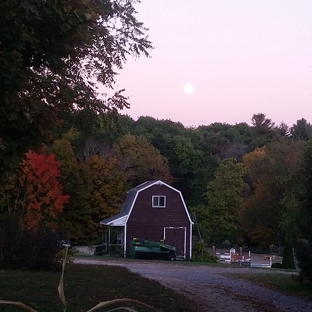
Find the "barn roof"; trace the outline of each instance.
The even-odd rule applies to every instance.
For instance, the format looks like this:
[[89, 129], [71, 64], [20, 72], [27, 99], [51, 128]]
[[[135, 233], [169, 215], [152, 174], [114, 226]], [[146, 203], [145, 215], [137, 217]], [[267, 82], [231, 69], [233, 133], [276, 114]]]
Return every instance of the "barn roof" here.
[[124, 226], [131, 211], [135, 201], [138, 193], [143, 190], [148, 188], [153, 185], [158, 184], [166, 185], [168, 187], [180, 193], [181, 198], [183, 202], [186, 212], [190, 221], [191, 222], [192, 222], [183, 199], [181, 192], [165, 183], [159, 180], [155, 181], [147, 181], [129, 190], [127, 193], [126, 199], [123, 205], [120, 213], [116, 215], [106, 219], [105, 219], [99, 222], [103, 225], [116, 226]]

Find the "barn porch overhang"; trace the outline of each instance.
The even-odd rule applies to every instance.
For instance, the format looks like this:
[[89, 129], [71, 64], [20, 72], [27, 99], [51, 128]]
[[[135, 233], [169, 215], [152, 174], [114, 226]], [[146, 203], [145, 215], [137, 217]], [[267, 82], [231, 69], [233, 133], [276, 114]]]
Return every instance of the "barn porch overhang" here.
[[100, 221], [100, 224], [104, 226], [117, 227], [124, 227], [127, 219], [128, 215], [117, 215]]
[[100, 221], [100, 223], [102, 226], [102, 243], [100, 244], [101, 248], [103, 254], [123, 255], [124, 251], [124, 239], [126, 223], [128, 214], [123, 214], [121, 213], [116, 215]]

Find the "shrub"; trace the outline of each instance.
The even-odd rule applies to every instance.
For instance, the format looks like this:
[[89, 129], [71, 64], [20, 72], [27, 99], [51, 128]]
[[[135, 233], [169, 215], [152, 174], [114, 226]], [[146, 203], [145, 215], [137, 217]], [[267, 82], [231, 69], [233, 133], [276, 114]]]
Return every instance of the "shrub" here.
[[225, 249], [230, 249], [231, 248], [231, 244], [229, 240], [226, 240], [222, 242], [222, 248]]
[[276, 262], [272, 264], [271, 267], [272, 268], [279, 268], [279, 269], [284, 267], [281, 265], [283, 264]]
[[312, 282], [312, 247], [307, 240], [307, 242], [306, 242], [302, 240], [298, 244], [296, 250], [296, 257], [298, 261], [298, 267], [300, 268], [299, 279], [300, 281], [304, 281], [306, 279]]
[[60, 267], [61, 257], [56, 256], [59, 250], [57, 246], [57, 234], [49, 230], [43, 228], [35, 231], [29, 231], [20, 229], [15, 221], [12, 220], [6, 224], [2, 223], [0, 225], [0, 269], [16, 269], [39, 270], [51, 270]]
[[218, 262], [218, 258], [208, 251], [208, 250], [204, 242], [203, 241], [199, 241], [201, 242], [198, 242], [193, 253], [192, 260], [195, 261], [201, 262], [216, 263]]
[[291, 243], [289, 243], [286, 239], [285, 243], [283, 256], [282, 267], [285, 269], [295, 269], [294, 257], [293, 253], [293, 249]]

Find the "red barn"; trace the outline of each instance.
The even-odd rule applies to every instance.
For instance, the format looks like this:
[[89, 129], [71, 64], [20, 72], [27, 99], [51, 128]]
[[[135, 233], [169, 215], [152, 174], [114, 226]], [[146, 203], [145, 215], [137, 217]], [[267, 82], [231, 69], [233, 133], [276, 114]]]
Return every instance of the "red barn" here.
[[[132, 238], [143, 239], [147, 239], [151, 241], [156, 241], [165, 240], [166, 244], [171, 245], [176, 247], [176, 253], [178, 257], [190, 258], [192, 254], [192, 222], [182, 195], [180, 191], [159, 180], [157, 181], [148, 181], [128, 191], [127, 196], [120, 213], [114, 216], [101, 221], [100, 223], [107, 228], [106, 234], [103, 238], [104, 243], [106, 242], [107, 249], [118, 246], [121, 249], [124, 256], [129, 256], [130, 248], [130, 243]], [[115, 233], [115, 239], [112, 239], [112, 233]]]

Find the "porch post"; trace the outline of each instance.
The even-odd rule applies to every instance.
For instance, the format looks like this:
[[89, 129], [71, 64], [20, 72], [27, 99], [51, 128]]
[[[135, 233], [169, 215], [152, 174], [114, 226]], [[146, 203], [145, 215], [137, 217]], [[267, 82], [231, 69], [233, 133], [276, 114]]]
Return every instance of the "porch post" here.
[[105, 251], [107, 255], [108, 253], [108, 226], [106, 226], [105, 229], [105, 246], [106, 250]]
[[110, 248], [111, 236], [110, 227], [109, 225], [108, 232], [108, 255], [110, 252]]

